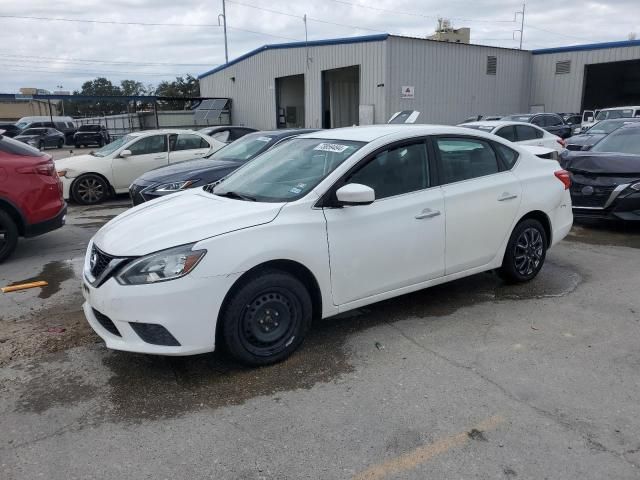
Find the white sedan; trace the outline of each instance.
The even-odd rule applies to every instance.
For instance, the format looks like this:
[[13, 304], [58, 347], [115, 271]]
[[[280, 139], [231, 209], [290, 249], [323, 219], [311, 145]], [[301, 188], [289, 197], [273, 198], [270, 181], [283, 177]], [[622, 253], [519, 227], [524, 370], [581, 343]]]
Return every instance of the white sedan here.
[[530, 145], [550, 148], [560, 152], [564, 151], [567, 143], [562, 138], [532, 124], [512, 121], [479, 121], [461, 124], [459, 126], [478, 130], [493, 134], [515, 143], [523, 145]]
[[69, 157], [55, 161], [56, 169], [63, 185], [64, 199], [72, 199], [79, 204], [94, 204], [102, 201], [113, 193], [126, 193], [133, 180], [150, 170], [182, 161], [203, 157], [222, 148], [225, 144], [206, 135], [191, 130], [163, 129], [131, 133], [89, 154]]
[[216, 184], [171, 195], [130, 209], [101, 228], [89, 244], [84, 265], [84, 312], [90, 324], [110, 348], [151, 354], [184, 355], [209, 352], [222, 343], [237, 360], [254, 366], [281, 361], [299, 347], [313, 321], [379, 301], [495, 268], [509, 281], [524, 282], [533, 279], [543, 266], [547, 250], [566, 236], [573, 223], [569, 176], [556, 162], [540, 159], [522, 148], [493, 135], [464, 128], [421, 125], [386, 125], [326, 130], [299, 136], [268, 151]]

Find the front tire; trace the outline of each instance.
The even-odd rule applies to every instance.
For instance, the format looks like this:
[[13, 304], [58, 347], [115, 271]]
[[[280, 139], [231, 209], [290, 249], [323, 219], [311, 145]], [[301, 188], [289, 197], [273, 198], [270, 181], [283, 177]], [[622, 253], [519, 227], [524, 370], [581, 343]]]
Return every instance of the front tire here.
[[40, 140], [38, 146], [40, 151], [41, 150], [45, 150], [45, 142], [42, 140]]
[[304, 285], [294, 276], [279, 270], [264, 270], [250, 277], [230, 298], [219, 320], [219, 325], [222, 330], [225, 344], [230, 354], [241, 363], [252, 366], [259, 366], [271, 364], [284, 360], [300, 346], [311, 324], [312, 316], [312, 304], [310, 294]]
[[63, 148], [64, 145], [64, 141], [63, 140], [59, 140], [57, 146], [59, 149]]
[[520, 283], [529, 281], [536, 277], [543, 265], [546, 257], [546, 252], [548, 243], [545, 229], [539, 221], [534, 219], [527, 219], [517, 224], [510, 238], [506, 248], [502, 266], [499, 270], [499, 273], [506, 281], [514, 283]]
[[4, 211], [0, 210], [0, 263], [9, 257], [15, 249], [17, 244], [19, 234], [18, 227], [12, 218]]
[[71, 195], [75, 202], [82, 205], [91, 205], [100, 203], [108, 197], [109, 193], [109, 187], [106, 181], [100, 176], [92, 174], [81, 175], [72, 185], [71, 190]]

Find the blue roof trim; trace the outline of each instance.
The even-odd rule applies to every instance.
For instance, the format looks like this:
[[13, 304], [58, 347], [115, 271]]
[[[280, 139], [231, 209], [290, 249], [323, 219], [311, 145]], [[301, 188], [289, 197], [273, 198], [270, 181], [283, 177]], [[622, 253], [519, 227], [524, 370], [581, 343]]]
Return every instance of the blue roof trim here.
[[217, 67], [199, 75], [197, 78], [201, 79], [212, 74], [223, 70], [230, 66], [240, 62], [259, 53], [267, 50], [293, 48], [297, 48], [334, 45], [384, 41], [389, 37], [389, 34], [376, 34], [374, 35], [318, 40], [306, 42], [294, 42], [264, 45], [230, 61], [226, 64]]
[[579, 51], [583, 51], [627, 47], [640, 46], [640, 40], [629, 40], [627, 41], [621, 41], [598, 43], [552, 48], [533, 50], [531, 54], [535, 55]]

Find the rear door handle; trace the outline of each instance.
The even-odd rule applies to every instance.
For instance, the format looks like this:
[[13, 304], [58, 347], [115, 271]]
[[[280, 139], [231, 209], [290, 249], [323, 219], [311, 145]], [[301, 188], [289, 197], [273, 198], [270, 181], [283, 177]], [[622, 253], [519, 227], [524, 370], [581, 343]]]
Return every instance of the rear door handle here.
[[415, 216], [415, 219], [425, 219], [435, 217], [441, 214], [440, 210], [435, 210], [430, 208], [426, 208], [419, 214]]
[[498, 199], [498, 201], [504, 201], [514, 199], [518, 197], [518, 195], [516, 194], [511, 194], [507, 192], [504, 192]]

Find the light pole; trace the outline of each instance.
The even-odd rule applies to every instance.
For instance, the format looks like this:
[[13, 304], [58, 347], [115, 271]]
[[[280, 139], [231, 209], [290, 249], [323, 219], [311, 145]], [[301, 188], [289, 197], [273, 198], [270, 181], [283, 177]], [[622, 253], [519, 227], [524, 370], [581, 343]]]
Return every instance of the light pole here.
[[219, 15], [218, 16], [218, 23], [220, 26], [220, 17], [222, 17], [223, 21], [224, 42], [225, 50], [225, 63], [228, 63], [228, 55], [227, 34], [226, 13], [226, 9], [225, 0], [222, 0], [222, 9], [223, 13]]

